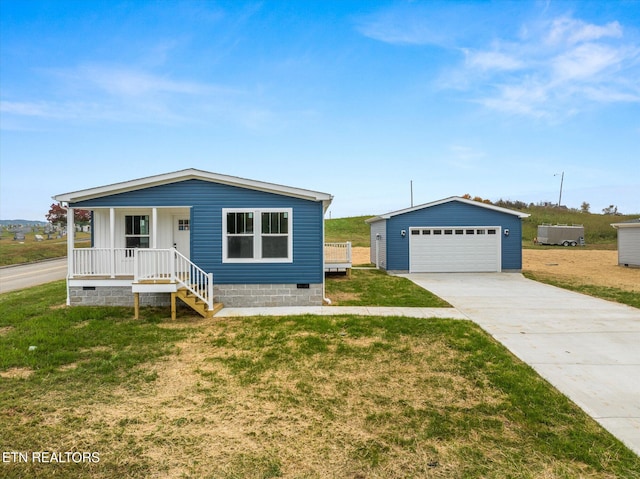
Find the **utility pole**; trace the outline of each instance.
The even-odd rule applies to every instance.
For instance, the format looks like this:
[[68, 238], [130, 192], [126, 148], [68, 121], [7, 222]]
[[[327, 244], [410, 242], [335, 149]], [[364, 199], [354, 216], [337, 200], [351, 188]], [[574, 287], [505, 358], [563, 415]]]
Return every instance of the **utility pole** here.
[[410, 180], [410, 184], [411, 202], [411, 207], [415, 206], [414, 205], [413, 196], [413, 182], [414, 181]]
[[562, 174], [554, 174], [554, 176], [556, 176], [561, 175], [560, 192], [559, 194], [558, 207], [561, 205], [562, 191], [563, 186], [564, 172], [560, 173]]

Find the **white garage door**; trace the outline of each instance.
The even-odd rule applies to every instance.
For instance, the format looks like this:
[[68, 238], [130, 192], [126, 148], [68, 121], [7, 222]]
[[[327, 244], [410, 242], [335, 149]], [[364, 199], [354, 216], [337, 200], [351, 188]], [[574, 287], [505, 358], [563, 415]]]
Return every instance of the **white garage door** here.
[[417, 227], [410, 229], [409, 249], [410, 261], [410, 272], [497, 272], [501, 270], [501, 227]]

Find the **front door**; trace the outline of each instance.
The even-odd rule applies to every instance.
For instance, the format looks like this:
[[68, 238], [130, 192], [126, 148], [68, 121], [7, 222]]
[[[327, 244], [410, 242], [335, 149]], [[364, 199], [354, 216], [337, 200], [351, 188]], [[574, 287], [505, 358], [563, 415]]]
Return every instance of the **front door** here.
[[190, 258], [190, 221], [189, 217], [181, 216], [173, 216], [173, 246], [183, 255], [188, 258]]

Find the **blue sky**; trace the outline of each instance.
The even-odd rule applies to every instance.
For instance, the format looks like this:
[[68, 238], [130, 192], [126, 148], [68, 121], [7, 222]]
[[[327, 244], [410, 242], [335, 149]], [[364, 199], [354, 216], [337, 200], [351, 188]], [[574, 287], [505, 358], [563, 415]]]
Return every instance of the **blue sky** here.
[[465, 193], [495, 200], [501, 198], [534, 202], [559, 200], [560, 172], [564, 172], [562, 204], [578, 208], [585, 200], [596, 213], [613, 203], [625, 214], [640, 213], [640, 1], [525, 2], [312, 1], [75, 1], [1, 0], [0, 11], [0, 218], [44, 219], [52, 195], [192, 167], [215, 172], [326, 192], [334, 195], [331, 217], [382, 213], [410, 206], [410, 182], [415, 205]]

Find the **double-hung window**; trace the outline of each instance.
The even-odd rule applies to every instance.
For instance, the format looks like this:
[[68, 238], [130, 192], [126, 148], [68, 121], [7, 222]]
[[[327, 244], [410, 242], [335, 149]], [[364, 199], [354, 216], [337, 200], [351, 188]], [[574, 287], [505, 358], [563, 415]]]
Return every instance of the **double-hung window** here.
[[127, 215], [125, 218], [125, 232], [126, 248], [149, 248], [150, 242], [149, 215]]
[[223, 209], [223, 262], [293, 262], [292, 243], [292, 208], [251, 209], [243, 208], [241, 209]]

